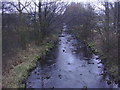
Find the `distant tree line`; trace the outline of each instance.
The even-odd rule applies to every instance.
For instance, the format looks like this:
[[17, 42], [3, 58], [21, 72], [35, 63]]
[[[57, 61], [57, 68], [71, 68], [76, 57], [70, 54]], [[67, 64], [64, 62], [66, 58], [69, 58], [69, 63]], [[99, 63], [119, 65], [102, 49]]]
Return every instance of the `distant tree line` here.
[[65, 10], [64, 16], [66, 17], [65, 21], [66, 23], [69, 27], [74, 29], [74, 32], [76, 32], [77, 36], [83, 39], [84, 40], [86, 40], [91, 36], [92, 32], [93, 27], [94, 29], [95, 24], [94, 19], [95, 21], [95, 13], [93, 8], [90, 4], [86, 4], [86, 5], [82, 3], [73, 3], [75, 2], [72, 3], [66, 7], [66, 12]]

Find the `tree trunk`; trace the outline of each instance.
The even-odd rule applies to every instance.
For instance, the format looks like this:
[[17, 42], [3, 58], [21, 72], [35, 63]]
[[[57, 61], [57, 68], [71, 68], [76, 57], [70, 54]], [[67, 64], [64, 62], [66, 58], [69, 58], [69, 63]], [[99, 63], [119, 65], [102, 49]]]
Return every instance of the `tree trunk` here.
[[110, 54], [109, 53], [109, 3], [107, 2], [105, 2], [105, 31], [106, 43], [106, 53]]

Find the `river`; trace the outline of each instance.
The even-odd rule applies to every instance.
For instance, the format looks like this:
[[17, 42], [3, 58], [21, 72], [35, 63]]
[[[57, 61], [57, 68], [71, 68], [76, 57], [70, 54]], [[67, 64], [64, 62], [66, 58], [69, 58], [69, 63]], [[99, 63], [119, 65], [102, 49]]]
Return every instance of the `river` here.
[[67, 33], [67, 27], [65, 26], [64, 25], [62, 33], [59, 38], [59, 43], [57, 47], [52, 54], [51, 52], [50, 55], [51, 56], [55, 56], [54, 58], [52, 57], [46, 59], [46, 61], [45, 65], [41, 67], [42, 66], [38, 63], [36, 68], [32, 71], [26, 80], [26, 88], [117, 88], [117, 86], [115, 83], [111, 83], [109, 86], [107, 83], [107, 78], [104, 78], [102, 74], [103, 72], [103, 67], [104, 67], [102, 63], [100, 63], [100, 60], [99, 60], [97, 55], [92, 54], [91, 58], [88, 59], [86, 56], [86, 47], [82, 42], [78, 42], [73, 35]]

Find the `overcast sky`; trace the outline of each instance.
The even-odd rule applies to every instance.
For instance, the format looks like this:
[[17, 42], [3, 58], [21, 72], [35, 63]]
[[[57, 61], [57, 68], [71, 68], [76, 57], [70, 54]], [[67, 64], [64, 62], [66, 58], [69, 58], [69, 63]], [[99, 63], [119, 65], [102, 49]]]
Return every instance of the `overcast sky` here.
[[[100, 2], [108, 1], [108, 2], [116, 2], [116, 1], [120, 1], [120, 0], [60, 0], [64, 2], [69, 2], [70, 3], [70, 2], [83, 2], [84, 3], [90, 2], [90, 3], [95, 5], [95, 10], [99, 10], [98, 8], [101, 8], [104, 9], [103, 5], [102, 6]], [[29, 2], [29, 1], [32, 1], [32, 0], [20, 0], [22, 3], [25, 3], [27, 1]], [[18, 1], [18, 0], [2, 0], [2, 1]], [[56, 1], [56, 0], [41, 0], [41, 1]], [[39, 0], [33, 0], [33, 1], [35, 1], [35, 2], [39, 2]], [[97, 7], [99, 7], [97, 8]], [[0, 0], [1, 1], [1, 0]]]
[[[61, 1], [68, 2], [95, 2], [102, 1], [100, 2], [105, 1], [113, 2], [116, 1], [120, 1], [120, 0], [63, 0]], [[18, 1], [16, 0], [0, 0], [1, 1]], [[54, 0], [40, 0], [43, 1], [56, 1]], [[25, 1], [32, 1], [30, 0], [19, 0], [24, 2]], [[40, 1], [38, 0], [33, 0], [36, 1]]]

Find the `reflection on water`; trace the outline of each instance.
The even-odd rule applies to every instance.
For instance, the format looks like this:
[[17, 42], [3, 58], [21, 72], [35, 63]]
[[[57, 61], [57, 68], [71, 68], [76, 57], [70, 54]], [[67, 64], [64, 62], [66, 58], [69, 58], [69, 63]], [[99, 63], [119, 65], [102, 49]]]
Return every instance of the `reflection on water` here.
[[90, 88], [114, 88], [118, 86], [113, 83], [109, 85], [107, 84], [105, 79], [103, 79], [103, 74], [102, 76], [103, 70], [103, 66], [100, 62], [99, 64], [100, 61], [96, 59], [97, 57], [96, 55], [92, 55], [92, 57], [88, 59], [88, 53], [86, 57], [87, 48], [83, 43], [79, 42], [77, 42], [75, 38], [71, 35], [66, 33], [65, 31], [67, 27], [65, 25], [62, 33], [59, 39], [60, 43], [59, 41], [58, 47], [48, 54], [47, 58], [44, 59], [44, 65], [41, 70], [41, 68], [39, 64], [38, 65], [30, 74], [26, 81], [26, 87], [28, 88], [32, 87], [33, 88], [81, 88], [85, 87]]

